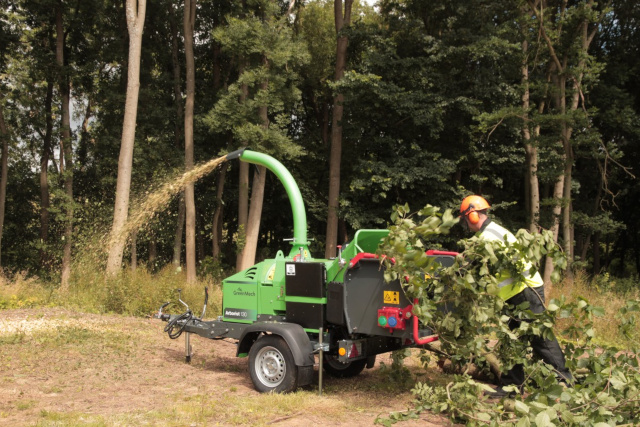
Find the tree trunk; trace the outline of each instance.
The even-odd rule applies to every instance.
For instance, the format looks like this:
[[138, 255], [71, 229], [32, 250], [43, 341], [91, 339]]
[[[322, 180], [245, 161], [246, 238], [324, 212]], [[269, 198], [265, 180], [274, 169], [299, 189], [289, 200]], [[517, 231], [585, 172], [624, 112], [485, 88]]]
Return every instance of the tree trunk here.
[[[267, 169], [263, 166], [258, 166], [254, 174], [249, 213], [247, 222], [245, 246], [242, 252], [242, 258], [240, 270], [248, 268], [255, 263], [263, 204]], [[258, 113], [259, 117], [265, 130], [269, 128], [268, 110], [266, 105], [260, 105]], [[268, 80], [264, 80], [261, 85], [261, 91], [268, 91]], [[263, 58], [263, 63], [264, 67], [269, 68], [268, 58]]]
[[181, 84], [181, 70], [179, 58], [179, 34], [173, 4], [169, 3], [169, 19], [171, 35], [172, 63], [173, 82], [174, 102], [176, 110], [176, 117], [174, 137], [175, 145], [179, 150], [183, 148], [182, 138], [184, 134], [182, 130], [183, 119], [184, 113], [183, 108]]
[[39, 251], [39, 255], [41, 266], [46, 269], [50, 264], [50, 259], [47, 246], [48, 242], [49, 226], [49, 215], [50, 201], [48, 181], [48, 170], [52, 139], [53, 128], [52, 105], [53, 93], [54, 85], [52, 80], [48, 80], [47, 93], [45, 101], [45, 115], [46, 127], [42, 151], [40, 166], [40, 195], [41, 199], [40, 214], [40, 241], [41, 247]]
[[253, 185], [251, 193], [250, 209], [248, 219], [248, 226], [246, 236], [246, 241], [244, 249], [242, 253], [243, 255], [239, 270], [243, 270], [252, 266], [255, 262], [261, 215], [262, 211], [267, 169], [263, 166], [257, 166], [253, 178]]
[[61, 146], [63, 148], [65, 168], [63, 173], [64, 179], [65, 200], [64, 205], [65, 216], [64, 233], [64, 241], [61, 278], [61, 287], [64, 289], [68, 288], [71, 271], [71, 256], [72, 246], [74, 209], [73, 202], [73, 155], [70, 125], [70, 92], [69, 81], [65, 67], [64, 52], [65, 42], [65, 38], [63, 26], [62, 3], [61, 1], [57, 3], [56, 14], [56, 62], [59, 73], [59, 88], [62, 100], [61, 104], [61, 129], [62, 133]]
[[[573, 93], [571, 99], [571, 104], [567, 108], [567, 83], [570, 55], [568, 51], [563, 54], [559, 54], [553, 41], [546, 31], [543, 21], [539, 15], [547, 7], [544, 3], [540, 5], [540, 11], [536, 9], [538, 2], [529, 2], [532, 12], [536, 17], [539, 24], [540, 34], [545, 41], [549, 50], [555, 88], [556, 92], [555, 105], [558, 114], [563, 117], [561, 127], [561, 138], [563, 149], [562, 156], [564, 163], [564, 168], [562, 176], [562, 192], [555, 191], [554, 196], [556, 203], [554, 210], [554, 229], [558, 219], [556, 211], [562, 197], [564, 211], [562, 217], [562, 224], [564, 243], [563, 247], [567, 256], [567, 270], [568, 278], [572, 279], [571, 267], [573, 251], [573, 241], [571, 219], [573, 151], [571, 136], [573, 130], [567, 117], [568, 109], [572, 112], [577, 111], [582, 91], [581, 85], [587, 61], [588, 49], [595, 36], [599, 26], [599, 21], [605, 16], [605, 12], [601, 12], [591, 31], [589, 31], [589, 19], [594, 18], [586, 13], [576, 30], [576, 42], [579, 42], [579, 49], [576, 63], [571, 64], [571, 68], [579, 70], [578, 74], [572, 78], [573, 86]], [[545, 283], [548, 283], [553, 267], [547, 258], [545, 273]], [[586, 9], [590, 11], [594, 10], [594, 0], [589, 0]], [[566, 11], [566, 1], [562, 7], [562, 16]], [[563, 29], [559, 27], [557, 32], [562, 33]], [[559, 183], [555, 183], [557, 191]], [[553, 234], [557, 236], [555, 229]]]
[[[570, 200], [571, 194], [571, 178], [572, 156], [570, 156], [571, 150], [571, 134], [572, 130], [568, 125], [566, 121], [561, 124], [560, 137], [560, 141], [562, 149], [560, 156], [564, 165], [562, 173], [558, 176], [555, 184], [553, 197], [554, 203], [552, 215], [553, 219], [551, 230], [553, 233], [555, 243], [558, 241], [559, 233], [561, 227], [563, 232], [565, 253], [569, 255], [570, 251], [567, 251], [567, 242], [570, 238], [569, 234], [565, 234], [566, 215], [567, 211], [565, 200]], [[566, 57], [562, 65], [556, 56], [553, 56], [553, 63], [550, 68], [551, 72], [551, 78], [555, 87], [554, 105], [559, 115], [565, 115], [567, 112], [566, 101], [566, 86], [567, 76], [561, 71], [566, 69]], [[551, 291], [552, 284], [551, 276], [555, 268], [550, 258], [547, 258], [545, 266], [543, 279], [546, 286], [547, 296]], [[571, 263], [569, 259], [567, 271], [570, 271]]]
[[6, 192], [8, 177], [8, 145], [9, 133], [4, 119], [2, 102], [4, 97], [1, 93], [0, 96], [0, 139], [2, 142], [1, 155], [0, 188], [0, 265], [1, 267], [2, 240], [5, 214]]
[[[573, 276], [572, 265], [575, 253], [574, 248], [572, 216], [572, 172], [574, 157], [573, 148], [571, 139], [573, 127], [568, 125], [568, 121], [564, 123], [566, 127], [563, 141], [565, 152], [565, 188], [563, 196], [566, 204], [563, 219], [563, 223], [564, 249], [568, 259], [567, 268], [567, 276], [569, 280], [573, 280]], [[580, 50], [578, 58], [577, 70], [582, 70], [587, 66], [587, 58], [589, 47], [597, 31], [599, 24], [595, 25], [591, 32], [589, 32], [589, 23], [588, 18], [584, 18], [580, 25], [578, 33], [580, 44]], [[580, 102], [581, 88], [584, 72], [580, 71], [574, 81], [573, 93], [571, 98], [570, 111], [573, 112], [579, 108]], [[590, 0], [588, 3], [590, 10], [594, 5], [594, 1]], [[567, 70], [566, 60], [562, 70]], [[600, 17], [604, 16], [603, 12]]]
[[522, 79], [524, 90], [522, 97], [522, 105], [524, 113], [524, 120], [522, 128], [522, 132], [525, 146], [526, 160], [526, 178], [525, 185], [527, 198], [526, 203], [528, 210], [528, 230], [533, 233], [538, 231], [538, 225], [540, 205], [540, 198], [537, 172], [538, 166], [538, 156], [536, 144], [531, 142], [531, 134], [528, 122], [528, 113], [530, 106], [529, 74], [527, 61], [528, 47], [528, 43], [526, 40], [522, 42], [522, 49], [524, 58], [522, 68]]
[[[552, 225], [550, 230], [553, 234], [554, 240], [557, 242], [560, 226], [560, 221], [562, 210], [561, 200], [564, 188], [564, 177], [562, 174], [557, 180], [555, 184], [553, 198], [555, 203], [553, 208], [552, 217]], [[543, 280], [546, 286], [545, 292], [547, 296], [550, 294], [552, 285], [551, 276], [555, 267], [552, 262], [551, 258], [547, 257], [545, 262], [544, 275]]]
[[221, 245], [223, 222], [224, 207], [222, 199], [228, 166], [228, 162], [225, 162], [218, 172], [216, 194], [216, 206], [212, 222], [212, 256], [215, 261], [219, 261], [221, 253]]
[[174, 235], [173, 254], [173, 258], [172, 262], [175, 267], [181, 266], [182, 244], [183, 240], [185, 220], [186, 216], [185, 194], [182, 190], [178, 202], [178, 213], [176, 226], [176, 230]]
[[574, 245], [572, 233], [571, 215], [572, 197], [572, 180], [573, 152], [570, 139], [565, 145], [565, 161], [564, 178], [563, 205], [562, 226], [563, 234], [563, 247], [567, 260], [566, 278], [570, 281], [573, 281], [573, 272], [572, 268], [573, 260]]
[[[342, 123], [344, 95], [340, 93], [334, 97], [331, 135], [331, 144], [329, 166], [329, 182], [328, 205], [326, 236], [325, 259], [335, 256], [336, 251], [338, 228], [338, 214], [340, 191], [342, 144]], [[338, 81], [343, 78], [346, 65], [346, 58], [348, 42], [348, 38], [340, 33], [344, 28], [350, 25], [351, 12], [353, 0], [344, 0], [344, 13], [342, 0], [334, 0], [334, 13], [337, 38], [335, 75], [333, 80]]]
[[106, 271], [108, 276], [114, 276], [120, 271], [126, 237], [121, 235], [128, 217], [128, 213], [134, 144], [136, 127], [138, 97], [140, 85], [139, 81], [142, 37], [146, 6], [146, 0], [126, 0], [126, 14], [128, 31], [130, 40], [127, 79], [127, 87], [121, 146], [118, 167], [118, 172], [114, 216], [111, 233], [111, 242]]
[[[169, 4], [169, 18], [171, 37], [173, 84], [174, 100], [176, 111], [176, 118], [174, 136], [174, 141], [176, 148], [183, 149], [183, 139], [184, 133], [182, 127], [184, 123], [184, 115], [181, 85], [181, 69], [179, 59], [179, 44], [178, 40], [179, 36], [177, 24], [173, 4]], [[177, 267], [181, 262], [182, 246], [186, 211], [184, 191], [182, 191], [178, 203], [178, 214], [174, 239], [173, 252], [173, 265]]]
[[236, 271], [241, 271], [244, 248], [246, 244], [246, 232], [248, 220], [249, 208], [249, 164], [245, 162], [240, 162], [239, 169], [238, 208], [238, 220], [237, 241], [242, 242], [237, 246], [236, 265]]
[[[196, 0], [185, 0], [184, 17], [184, 33], [186, 64], [186, 91], [185, 114], [184, 124], [185, 128], [185, 168], [187, 172], [192, 169], [194, 165], [194, 150], [193, 131], [194, 109], [195, 87], [195, 68], [193, 46], [194, 27], [196, 15]], [[187, 283], [194, 283], [196, 280], [196, 222], [195, 199], [195, 185], [192, 181], [185, 186], [186, 226], [186, 263]]]
[[[246, 237], [247, 224], [249, 212], [249, 164], [245, 162], [240, 162], [239, 169], [238, 207], [238, 223], [237, 238], [242, 244], [237, 247], [236, 262], [236, 271], [241, 271], [241, 268]], [[239, 103], [244, 103], [248, 96], [248, 86], [242, 83]], [[244, 59], [240, 59], [239, 76], [244, 72]], [[246, 142], [242, 142], [242, 146], [246, 146]]]

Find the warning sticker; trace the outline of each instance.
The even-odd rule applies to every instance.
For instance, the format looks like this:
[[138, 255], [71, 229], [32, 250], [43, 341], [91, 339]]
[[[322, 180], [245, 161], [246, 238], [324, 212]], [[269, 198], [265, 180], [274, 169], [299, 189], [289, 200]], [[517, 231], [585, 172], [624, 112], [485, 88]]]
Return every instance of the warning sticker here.
[[295, 264], [287, 264], [286, 267], [286, 275], [289, 276], [295, 276], [296, 274], [295, 268]]
[[275, 262], [270, 268], [267, 274], [266, 281], [273, 281], [275, 274], [275, 266], [276, 268]]
[[399, 292], [393, 291], [384, 291], [384, 295], [383, 299], [385, 304], [398, 304], [400, 303], [399, 298]]

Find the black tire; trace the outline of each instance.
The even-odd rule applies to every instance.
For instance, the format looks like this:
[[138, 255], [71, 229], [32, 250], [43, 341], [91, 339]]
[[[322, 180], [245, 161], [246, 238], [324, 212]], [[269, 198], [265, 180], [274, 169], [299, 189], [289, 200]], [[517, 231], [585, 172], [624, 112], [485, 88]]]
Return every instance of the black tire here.
[[264, 335], [253, 344], [249, 352], [249, 368], [250, 376], [256, 390], [263, 393], [273, 392], [276, 393], [286, 393], [294, 391], [297, 387], [298, 369], [294, 362], [293, 356], [289, 347], [285, 340], [281, 337], [277, 335]]
[[367, 359], [358, 360], [346, 363], [340, 362], [336, 356], [324, 354], [323, 367], [325, 372], [329, 375], [336, 378], [350, 378], [359, 375], [364, 369], [367, 363]]

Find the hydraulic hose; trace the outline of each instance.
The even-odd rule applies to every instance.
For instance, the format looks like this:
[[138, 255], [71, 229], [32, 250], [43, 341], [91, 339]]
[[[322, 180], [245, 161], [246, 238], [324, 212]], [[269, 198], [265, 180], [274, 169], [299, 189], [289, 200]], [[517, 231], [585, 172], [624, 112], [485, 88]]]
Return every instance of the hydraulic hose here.
[[[188, 311], [179, 316], [175, 317], [174, 319], [170, 320], [164, 329], [164, 331], [168, 333], [168, 336], [172, 339], [177, 339], [181, 335], [185, 328], [187, 324], [193, 317], [193, 313], [189, 309]], [[180, 322], [184, 322], [180, 325], [178, 323]]]

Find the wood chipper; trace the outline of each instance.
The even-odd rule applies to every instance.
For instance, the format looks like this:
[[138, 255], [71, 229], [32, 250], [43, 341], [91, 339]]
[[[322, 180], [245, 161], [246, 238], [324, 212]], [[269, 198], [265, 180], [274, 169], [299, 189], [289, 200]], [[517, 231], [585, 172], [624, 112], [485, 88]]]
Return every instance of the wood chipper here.
[[[352, 377], [374, 366], [376, 355], [408, 347], [420, 346], [437, 339], [430, 330], [423, 328], [412, 312], [414, 302], [408, 300], [399, 281], [386, 283], [383, 276], [383, 267], [375, 254], [381, 242], [389, 233], [383, 229], [363, 229], [356, 232], [351, 242], [339, 248], [334, 259], [315, 259], [309, 254], [305, 208], [299, 188], [289, 171], [277, 160], [266, 154], [244, 149], [229, 154], [225, 157], [264, 166], [277, 176], [287, 192], [293, 213], [294, 232], [289, 254], [278, 251], [274, 258], [260, 262], [223, 280], [222, 285], [222, 315], [212, 320], [204, 320], [208, 296], [205, 289], [204, 311], [198, 318], [178, 296], [187, 311], [179, 316], [162, 312], [169, 303], [164, 304], [155, 316], [167, 322], [165, 330], [173, 340], [184, 333], [186, 361], [191, 359], [190, 334], [212, 339], [230, 338], [237, 341], [237, 357], [248, 357], [250, 377], [259, 392], [288, 392], [312, 383], [317, 354], [321, 390], [322, 372], [335, 377]], [[456, 254], [452, 252], [428, 251], [443, 265], [451, 265]]]

